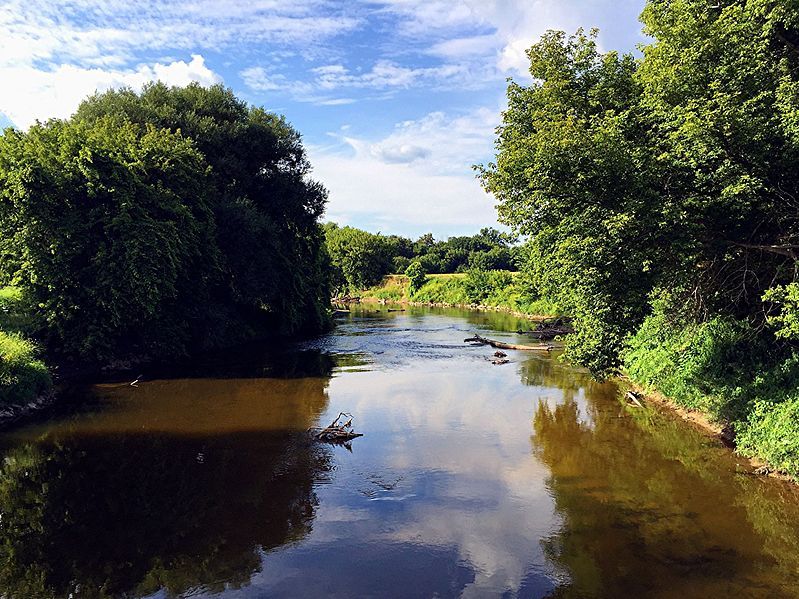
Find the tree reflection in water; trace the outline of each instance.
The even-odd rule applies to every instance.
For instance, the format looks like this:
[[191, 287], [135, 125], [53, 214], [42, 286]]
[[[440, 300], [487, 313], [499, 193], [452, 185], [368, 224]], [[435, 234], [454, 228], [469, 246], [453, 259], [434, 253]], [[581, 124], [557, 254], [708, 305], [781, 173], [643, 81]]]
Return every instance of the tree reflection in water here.
[[534, 420], [533, 452], [550, 468], [549, 486], [563, 525], [541, 543], [546, 555], [562, 572], [567, 582], [551, 595], [557, 597], [687, 596], [791, 596], [790, 586], [799, 566], [795, 535], [792, 548], [774, 542], [785, 537], [784, 530], [796, 531], [796, 499], [782, 504], [774, 493], [757, 493], [763, 482], [743, 474], [731, 475], [735, 459], [714, 440], [667, 415], [652, 410], [624, 412], [617, 402], [591, 396], [582, 406], [567, 393], [564, 402], [552, 406], [540, 401]]
[[[133, 390], [128, 384], [96, 388], [100, 410], [43, 426], [43, 432], [27, 432], [23, 443], [11, 438], [0, 471], [0, 586], [4, 597], [69, 597], [142, 596], [161, 590], [170, 595], [181, 595], [202, 588], [211, 592], [247, 584], [253, 574], [261, 569], [263, 552], [301, 540], [310, 533], [317, 505], [314, 484], [329, 477], [331, 456], [325, 448], [311, 443], [304, 431], [328, 405], [327, 388], [334, 361], [319, 353], [305, 353], [302, 360], [269, 361], [269, 374], [277, 378], [191, 379], [153, 381]], [[257, 376], [264, 371], [244, 367], [235, 374]]]
[[246, 584], [261, 565], [261, 551], [303, 539], [310, 531], [317, 503], [312, 485], [330, 469], [328, 455], [296, 433], [247, 434], [237, 437], [193, 439], [129, 437], [111, 442], [100, 438], [22, 446], [7, 453], [0, 480], [0, 499], [3, 507], [0, 528], [0, 584], [9, 597], [41, 597], [146, 595], [162, 588], [174, 596], [202, 585], [211, 591]]

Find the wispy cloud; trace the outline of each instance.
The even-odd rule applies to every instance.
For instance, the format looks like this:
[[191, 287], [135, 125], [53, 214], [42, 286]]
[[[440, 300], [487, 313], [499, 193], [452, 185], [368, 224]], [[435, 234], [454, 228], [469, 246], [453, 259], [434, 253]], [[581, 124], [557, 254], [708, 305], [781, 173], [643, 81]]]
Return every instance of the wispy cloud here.
[[214, 0], [191, 1], [183, 0], [146, 0], [134, 3], [118, 0], [67, 0], [59, 2], [12, 0], [0, 6], [0, 28], [4, 31], [0, 46], [0, 64], [29, 65], [45, 61], [98, 64], [98, 62], [122, 64], [144, 51], [182, 50], [197, 51], [209, 50], [220, 51], [232, 46], [261, 43], [307, 48], [358, 27], [362, 20], [344, 12], [339, 4], [332, 2], [312, 1], [298, 3], [269, 1], [253, 2], [237, 0], [220, 3]]

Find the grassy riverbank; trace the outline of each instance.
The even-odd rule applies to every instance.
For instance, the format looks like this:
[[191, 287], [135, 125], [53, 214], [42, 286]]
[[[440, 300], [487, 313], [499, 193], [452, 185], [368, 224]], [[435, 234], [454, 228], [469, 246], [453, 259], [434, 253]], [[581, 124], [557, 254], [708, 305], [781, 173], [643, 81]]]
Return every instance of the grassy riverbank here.
[[362, 292], [361, 297], [365, 299], [376, 299], [390, 302], [438, 305], [473, 306], [499, 309], [515, 313], [531, 315], [556, 315], [560, 313], [556, 305], [543, 299], [532, 299], [525, 293], [517, 274], [509, 271], [474, 271], [467, 273], [428, 275], [424, 284], [416, 290], [412, 290], [408, 277], [404, 275], [390, 275], [384, 278], [380, 285], [373, 287]]
[[35, 344], [23, 336], [21, 330], [24, 319], [17, 310], [22, 298], [19, 290], [13, 287], [2, 287], [0, 291], [0, 407], [16, 405], [26, 405], [37, 398], [49, 392], [52, 388], [52, 381], [46, 365], [38, 358], [38, 350]]
[[623, 354], [624, 370], [631, 380], [646, 390], [660, 392], [678, 406], [703, 413], [734, 435], [737, 450], [743, 455], [764, 460], [774, 469], [799, 481], [799, 355], [761, 334], [755, 337], [747, 323], [729, 319], [717, 318], [701, 324], [672, 322], [663, 313], [657, 312], [648, 318], [636, 333], [628, 340]]

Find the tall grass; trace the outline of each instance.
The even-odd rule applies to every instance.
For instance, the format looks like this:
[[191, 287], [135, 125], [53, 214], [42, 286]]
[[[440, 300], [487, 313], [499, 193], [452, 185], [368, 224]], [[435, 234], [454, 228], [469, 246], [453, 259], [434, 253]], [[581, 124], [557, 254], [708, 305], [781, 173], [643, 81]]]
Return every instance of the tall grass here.
[[44, 363], [37, 358], [37, 348], [32, 342], [15, 333], [7, 333], [0, 331], [0, 405], [19, 404], [25, 404], [51, 389], [52, 383], [49, 373]]
[[11, 404], [24, 404], [49, 391], [53, 386], [47, 367], [37, 356], [38, 352], [35, 344], [24, 337], [21, 331], [25, 329], [27, 322], [23, 309], [23, 297], [20, 289], [13, 287], [0, 287], [0, 406]]
[[416, 292], [411, 292], [408, 278], [403, 275], [391, 275], [385, 278], [379, 286], [364, 291], [361, 296], [396, 302], [408, 301], [433, 304], [479, 305], [503, 308], [511, 311], [534, 315], [556, 315], [560, 313], [556, 305], [541, 298], [530, 297], [524, 290], [518, 279], [519, 274], [506, 271], [486, 271], [475, 270], [465, 273], [428, 275], [424, 284]]

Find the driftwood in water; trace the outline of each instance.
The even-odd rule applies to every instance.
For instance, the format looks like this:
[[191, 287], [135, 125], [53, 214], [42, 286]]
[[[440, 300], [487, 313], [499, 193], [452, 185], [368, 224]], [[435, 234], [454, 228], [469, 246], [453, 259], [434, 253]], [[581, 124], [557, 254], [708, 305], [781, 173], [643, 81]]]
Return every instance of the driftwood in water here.
[[[348, 413], [341, 412], [329, 426], [321, 429], [315, 428], [309, 429], [315, 440], [331, 443], [344, 443], [364, 435], [354, 432], [352, 424], [353, 416]], [[342, 423], [338, 422], [344, 417], [350, 418], [346, 422]]]
[[496, 351], [494, 354], [495, 357], [499, 358], [503, 358], [508, 357], [506, 356], [508, 355], [501, 351]]
[[642, 408], [644, 407], [639, 398], [639, 394], [636, 393], [632, 391], [628, 391], [626, 395], [626, 396], [632, 403], [634, 405], [637, 407]]
[[464, 342], [477, 343], [490, 346], [499, 349], [505, 349], [531, 351], [551, 351], [553, 346], [546, 344], [542, 344], [535, 346], [514, 344], [510, 344], [485, 338], [475, 334], [473, 337], [464, 339]]
[[506, 358], [495, 358], [490, 361], [494, 365], [502, 365], [506, 364], [510, 362], [510, 360]]

